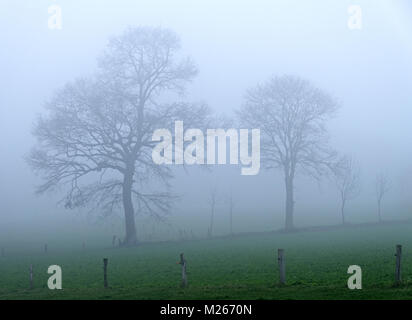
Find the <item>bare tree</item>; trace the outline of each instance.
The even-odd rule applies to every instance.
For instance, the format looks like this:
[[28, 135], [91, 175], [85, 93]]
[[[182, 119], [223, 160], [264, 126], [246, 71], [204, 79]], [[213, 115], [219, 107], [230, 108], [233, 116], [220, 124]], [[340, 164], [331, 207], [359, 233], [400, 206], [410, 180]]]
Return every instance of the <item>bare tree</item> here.
[[[157, 179], [167, 187], [172, 174], [170, 167], [154, 165], [151, 154], [153, 146], [152, 135], [156, 128], [171, 128], [175, 120], [182, 120], [202, 129], [202, 122], [209, 112], [207, 107], [180, 102], [179, 98], [183, 92], [186, 84], [191, 81], [196, 74], [196, 69], [189, 59], [178, 60], [177, 55], [180, 47], [178, 37], [170, 30], [159, 28], [140, 27], [128, 30], [122, 35], [112, 39], [99, 61], [99, 70], [96, 76], [88, 79], [81, 79], [67, 85], [55, 94], [53, 99], [47, 104], [48, 114], [38, 119], [35, 127], [34, 134], [38, 141], [28, 160], [32, 168], [43, 176], [44, 183], [38, 187], [37, 192], [41, 193], [61, 187], [67, 187], [67, 194], [62, 200], [67, 208], [72, 208], [93, 205], [102, 212], [111, 212], [117, 208], [124, 210], [125, 226], [125, 238], [122, 244], [131, 246], [137, 242], [135, 219], [136, 206], [138, 213], [147, 213], [160, 220], [169, 211], [173, 197], [168, 190], [162, 191], [151, 191], [150, 187], [153, 180]], [[175, 102], [165, 102], [175, 98]]]
[[334, 162], [335, 154], [328, 146], [328, 137], [325, 122], [337, 111], [337, 104], [330, 96], [314, 86], [309, 82], [294, 76], [284, 76], [273, 78], [251, 90], [247, 93], [244, 104], [238, 114], [242, 124], [252, 128], [261, 128], [261, 145], [262, 163], [266, 169], [279, 168], [283, 170], [286, 193], [286, 210], [285, 229], [290, 230], [294, 229], [293, 215], [294, 211], [294, 179], [298, 170], [317, 178], [328, 172]]
[[381, 215], [381, 207], [382, 201], [385, 195], [389, 190], [389, 182], [386, 176], [382, 173], [377, 175], [375, 183], [375, 189], [377, 202], [378, 210], [378, 214], [379, 222], [383, 221], [382, 220]]
[[209, 213], [211, 214], [210, 219], [210, 224], [208, 228], [208, 233], [207, 231], [208, 238], [211, 238], [213, 235], [214, 222], [214, 218], [216, 206], [218, 199], [217, 200], [218, 195], [217, 191], [217, 187], [215, 185], [210, 191], [208, 202], [209, 203], [211, 212]]
[[232, 191], [231, 191], [228, 199], [229, 209], [230, 228], [230, 235], [233, 236], [233, 210], [234, 206], [233, 195]]
[[345, 207], [347, 202], [355, 198], [359, 195], [360, 189], [360, 171], [359, 167], [353, 159], [352, 157], [343, 157], [340, 162], [340, 166], [336, 168], [334, 176], [335, 180], [336, 186], [339, 192], [341, 203], [341, 216], [343, 225], [346, 223], [345, 218]]

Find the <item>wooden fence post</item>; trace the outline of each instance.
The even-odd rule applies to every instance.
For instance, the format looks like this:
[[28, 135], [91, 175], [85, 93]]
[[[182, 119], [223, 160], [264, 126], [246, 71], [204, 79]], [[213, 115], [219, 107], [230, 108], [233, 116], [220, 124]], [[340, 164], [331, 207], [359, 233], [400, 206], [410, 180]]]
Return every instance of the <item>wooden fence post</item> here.
[[401, 282], [401, 263], [402, 247], [401, 245], [397, 245], [396, 248], [396, 255], [395, 253], [396, 258], [396, 262], [395, 277], [395, 282], [396, 284], [400, 284]]
[[104, 278], [104, 288], [108, 288], [107, 273], [108, 258], [104, 258], [103, 260]]
[[113, 235], [112, 242], [112, 246], [115, 247], [116, 241], [116, 235]]
[[286, 277], [285, 266], [284, 249], [278, 249], [278, 263], [279, 269], [280, 283], [281, 285], [285, 285], [286, 283]]
[[181, 287], [184, 288], [187, 286], [187, 278], [186, 269], [187, 263], [185, 259], [184, 260], [184, 255], [182, 252], [180, 255], [180, 261], [179, 263], [182, 267], [182, 280]]
[[31, 263], [29, 270], [30, 287], [30, 289], [33, 289], [33, 266]]

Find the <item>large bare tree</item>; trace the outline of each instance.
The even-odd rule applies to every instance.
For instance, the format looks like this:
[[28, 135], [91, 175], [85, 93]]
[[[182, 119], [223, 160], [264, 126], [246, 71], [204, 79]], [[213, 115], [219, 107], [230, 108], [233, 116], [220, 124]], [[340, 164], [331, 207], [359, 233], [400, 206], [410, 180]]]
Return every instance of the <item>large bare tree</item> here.
[[63, 199], [66, 208], [72, 208], [90, 205], [104, 212], [111, 212], [116, 209], [123, 209], [125, 221], [125, 238], [122, 244], [133, 245], [137, 242], [135, 222], [135, 212], [148, 213], [160, 219], [169, 211], [172, 197], [167, 188], [157, 188], [153, 191], [153, 182], [157, 179], [166, 186], [172, 172], [170, 166], [157, 166], [152, 160], [152, 148], [156, 142], [152, 142], [152, 133], [159, 128], [171, 128], [175, 120], [182, 120], [195, 127], [202, 128], [203, 120], [207, 118], [209, 112], [207, 106], [184, 103], [180, 98], [187, 83], [191, 81], [196, 74], [196, 68], [189, 58], [178, 58], [179, 40], [175, 33], [169, 30], [160, 28], [141, 27], [129, 29], [122, 35], [112, 39], [99, 61], [99, 69], [95, 76], [88, 79], [79, 79], [59, 90], [47, 105], [48, 114], [38, 119], [34, 132], [38, 142], [29, 156], [29, 162], [34, 170], [38, 171], [45, 181], [36, 189], [39, 193], [65, 186], [67, 193]]
[[244, 104], [238, 113], [242, 125], [252, 128], [261, 128], [261, 161], [266, 169], [279, 168], [283, 170], [286, 194], [286, 209], [285, 230], [294, 230], [294, 184], [295, 176], [298, 170], [317, 178], [328, 172], [334, 161], [335, 153], [328, 145], [328, 136], [325, 123], [337, 111], [337, 104], [331, 96], [314, 86], [310, 82], [295, 76], [286, 76], [275, 77], [251, 90], [246, 95]]
[[342, 225], [346, 224], [345, 215], [345, 209], [347, 202], [355, 198], [359, 195], [360, 189], [360, 171], [359, 166], [356, 162], [352, 157], [343, 157], [340, 162], [339, 166], [336, 167], [334, 173], [335, 182], [339, 193], [341, 204], [341, 211]]
[[382, 222], [381, 213], [382, 200], [389, 190], [389, 183], [388, 179], [386, 175], [382, 173], [381, 173], [377, 175], [375, 183], [375, 190], [377, 202], [378, 210], [378, 214], [379, 222]]

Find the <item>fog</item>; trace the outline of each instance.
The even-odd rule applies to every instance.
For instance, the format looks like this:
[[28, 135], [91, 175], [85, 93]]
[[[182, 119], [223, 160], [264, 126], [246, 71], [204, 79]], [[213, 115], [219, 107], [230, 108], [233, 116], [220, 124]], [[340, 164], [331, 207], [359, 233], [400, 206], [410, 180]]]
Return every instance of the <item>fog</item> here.
[[[32, 172], [25, 159], [36, 141], [31, 134], [37, 115], [45, 113], [44, 106], [56, 90], [79, 77], [95, 74], [97, 61], [111, 37], [120, 35], [127, 27], [146, 26], [169, 28], [179, 35], [183, 53], [192, 57], [200, 73], [186, 89], [186, 99], [206, 103], [218, 114], [231, 118], [244, 101], [245, 92], [273, 76], [292, 74], [308, 80], [338, 100], [341, 106], [337, 114], [328, 124], [331, 146], [341, 154], [350, 154], [358, 161], [361, 171], [361, 190], [359, 196], [347, 203], [347, 218], [351, 223], [376, 221], [375, 176], [383, 171], [390, 181], [390, 190], [384, 200], [382, 215], [387, 220], [412, 217], [412, 201], [408, 192], [412, 186], [411, 152], [410, 147], [412, 108], [412, 4], [408, 1], [354, 1], [228, 0], [224, 1], [156, 0], [123, 1], [105, 0], [48, 0], [1, 0], [0, 7], [0, 146], [2, 151], [0, 162], [0, 231], [8, 235], [29, 230], [40, 233], [46, 230], [97, 229], [107, 233], [123, 233], [123, 215], [118, 211], [118, 218], [98, 219], [98, 213], [90, 214], [87, 208], [68, 210], [56, 204], [63, 194], [59, 192], [36, 196], [33, 190], [42, 180]], [[179, 229], [193, 230], [200, 237], [205, 236], [210, 217], [209, 192], [216, 186], [218, 194], [215, 216], [215, 234], [227, 234], [229, 230], [228, 194], [234, 194], [233, 225], [235, 232], [280, 230], [284, 224], [284, 182], [281, 170], [261, 170], [257, 176], [241, 176], [239, 166], [221, 165], [207, 170], [194, 166], [186, 171], [176, 168], [176, 177], [170, 182], [173, 191], [181, 196], [168, 217], [168, 225], [157, 223], [149, 217], [137, 216], [138, 237], [146, 236], [154, 230], [154, 239], [175, 238]], [[295, 223], [297, 227], [340, 223], [339, 196], [333, 182], [325, 177], [319, 182], [298, 173], [295, 182]], [[362, 28], [353, 30], [348, 27], [348, 7], [354, 3], [362, 7]], [[52, 5], [60, 5], [62, 12], [62, 30], [48, 29], [48, 8]]]

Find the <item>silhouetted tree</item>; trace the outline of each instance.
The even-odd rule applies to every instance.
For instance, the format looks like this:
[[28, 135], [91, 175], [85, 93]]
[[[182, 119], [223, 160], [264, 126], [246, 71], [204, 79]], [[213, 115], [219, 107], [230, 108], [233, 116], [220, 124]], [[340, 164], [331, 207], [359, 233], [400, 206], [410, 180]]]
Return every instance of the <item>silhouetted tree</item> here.
[[63, 200], [66, 208], [73, 208], [96, 204], [95, 208], [109, 212], [118, 207], [123, 208], [125, 221], [125, 238], [122, 245], [132, 245], [136, 243], [135, 206], [140, 214], [145, 212], [160, 219], [169, 211], [173, 196], [167, 191], [150, 191], [149, 183], [158, 178], [165, 186], [172, 175], [171, 167], [155, 165], [152, 159], [152, 148], [157, 142], [152, 142], [152, 134], [156, 128], [171, 128], [175, 120], [182, 120], [200, 129], [209, 112], [206, 106], [199, 106], [181, 102], [179, 98], [187, 83], [191, 81], [198, 71], [189, 59], [178, 60], [177, 55], [180, 47], [178, 37], [170, 30], [159, 28], [141, 27], [128, 30], [120, 36], [112, 39], [99, 61], [99, 71], [95, 77], [74, 81], [58, 91], [47, 105], [48, 112], [47, 116], [38, 118], [33, 135], [39, 140], [28, 159], [33, 169], [41, 174], [45, 182], [36, 189], [40, 193], [63, 186], [67, 187], [67, 193]]
[[334, 175], [336, 186], [339, 192], [341, 203], [341, 212], [342, 224], [346, 224], [345, 217], [345, 207], [347, 202], [355, 198], [359, 195], [360, 189], [360, 171], [359, 167], [355, 162], [352, 157], [345, 157], [341, 159], [339, 167], [335, 169]]
[[209, 203], [211, 212], [210, 213], [210, 224], [208, 228], [208, 236], [210, 239], [213, 235], [214, 222], [214, 218], [216, 206], [218, 199], [217, 187], [215, 185], [210, 191], [208, 202]]
[[381, 215], [381, 207], [382, 201], [385, 195], [389, 190], [389, 182], [386, 176], [382, 173], [377, 175], [375, 183], [375, 189], [377, 202], [378, 210], [378, 214], [379, 222], [383, 221], [382, 220]]
[[286, 193], [286, 212], [285, 229], [291, 231], [294, 227], [293, 215], [294, 211], [294, 179], [298, 170], [317, 178], [328, 172], [333, 165], [336, 153], [329, 148], [327, 131], [324, 124], [337, 110], [337, 103], [327, 94], [314, 86], [309, 82], [294, 76], [283, 76], [273, 78], [251, 90], [247, 93], [244, 104], [238, 114], [242, 125], [252, 128], [261, 128], [261, 147], [262, 163], [266, 169], [279, 168], [283, 170]]
[[233, 211], [234, 207], [233, 194], [232, 189], [227, 200], [229, 207], [229, 212], [230, 230], [230, 235], [233, 236]]

